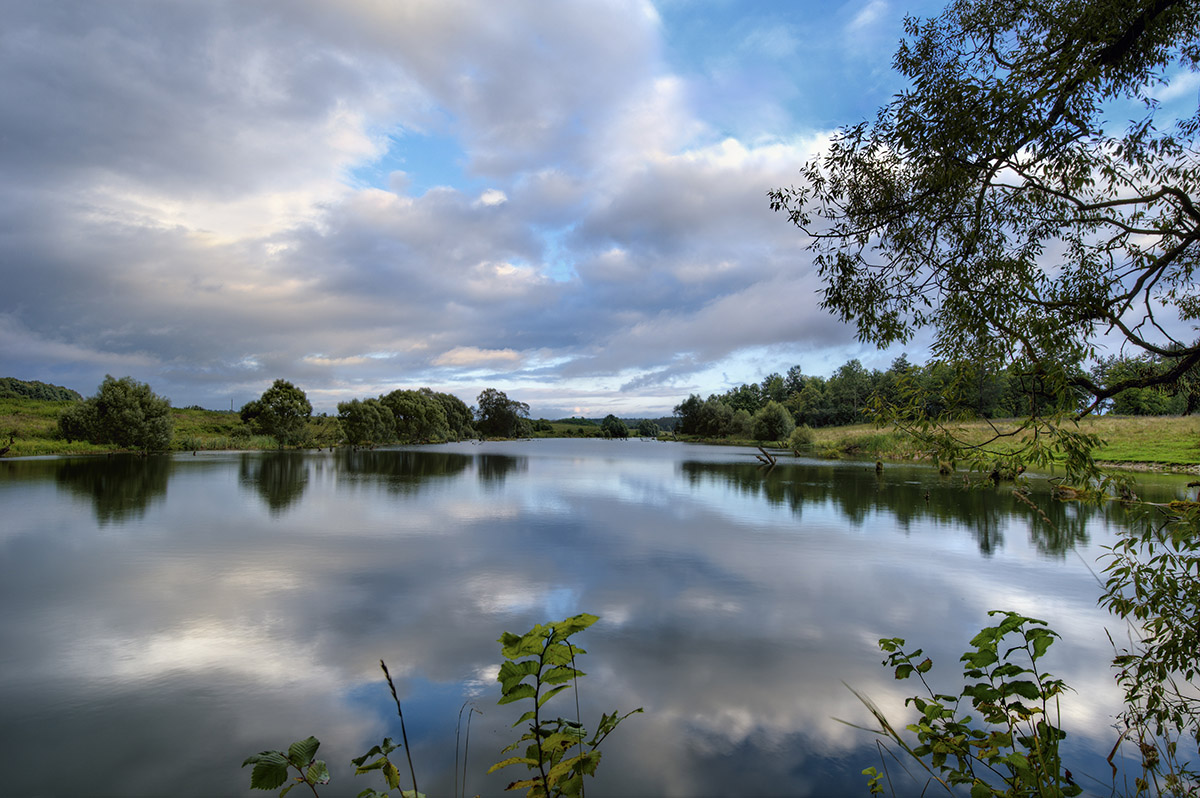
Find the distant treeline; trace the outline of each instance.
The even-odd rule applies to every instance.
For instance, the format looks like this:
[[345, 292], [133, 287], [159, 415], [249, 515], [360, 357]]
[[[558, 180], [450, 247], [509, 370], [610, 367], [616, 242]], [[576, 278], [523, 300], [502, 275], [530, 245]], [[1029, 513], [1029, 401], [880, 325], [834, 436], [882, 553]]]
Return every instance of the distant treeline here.
[[0, 378], [0, 399], [20, 398], [53, 401], [68, 401], [79, 400], [83, 398], [78, 392], [61, 386], [49, 384], [38, 381], [26, 381], [8, 377]]
[[[872, 420], [872, 407], [904, 407], [910, 414], [927, 417], [992, 418], [1018, 417], [1057, 408], [1078, 409], [1085, 398], [1047, 389], [1037, 374], [1015, 366], [993, 370], [968, 362], [932, 361], [926, 365], [913, 364], [903, 354], [886, 370], [866, 370], [857, 359], [846, 362], [829, 378], [805, 375], [798, 364], [784, 374], [770, 373], [758, 383], [745, 384], [705, 399], [695, 393], [674, 408], [680, 433], [735, 437], [749, 430], [756, 415], [773, 402], [789, 410], [796, 424], [814, 428], [857, 424]], [[1187, 415], [1200, 411], [1200, 367], [1169, 388], [1162, 387], [1127, 389], [1106, 402], [1101, 411], [1117, 415]], [[1087, 373], [1081, 367], [1078, 373], [1103, 378], [1102, 385], [1127, 377], [1152, 374], [1167, 368], [1161, 358], [1112, 356], [1103, 360]]]

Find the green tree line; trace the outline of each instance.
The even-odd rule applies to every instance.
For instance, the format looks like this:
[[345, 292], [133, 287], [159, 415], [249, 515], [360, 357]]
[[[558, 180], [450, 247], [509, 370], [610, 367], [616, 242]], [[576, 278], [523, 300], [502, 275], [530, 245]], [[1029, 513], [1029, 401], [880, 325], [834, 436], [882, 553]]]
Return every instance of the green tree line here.
[[[867, 370], [857, 358], [844, 363], [829, 377], [805, 375], [799, 365], [765, 376], [760, 382], [741, 385], [705, 399], [694, 393], [674, 408], [679, 433], [782, 441], [787, 423], [772, 405], [787, 411], [793, 424], [817, 428], [872, 422], [880, 409], [902, 406], [923, 418], [1010, 418], [1060, 411], [1072, 412], [1082, 409], [1090, 398], [1082, 391], [1063, 391], [1060, 384], [1051, 384], [1039, 370], [1014, 363], [1001, 368], [976, 362], [935, 360], [923, 365], [912, 363], [902, 354], [885, 370]], [[1125, 388], [1103, 404], [1106, 412], [1118, 415], [1188, 415], [1200, 410], [1200, 367], [1194, 368], [1174, 383]], [[1099, 360], [1089, 371], [1077, 363], [1066, 369], [1098, 382], [1150, 380], [1173, 365], [1167, 358], [1145, 354], [1137, 356], [1115, 355]]]
[[19, 399], [31, 399], [47, 401], [81, 401], [82, 397], [78, 392], [61, 386], [35, 381], [26, 381], [8, 377], [0, 378], [0, 399], [14, 398]]
[[[459, 440], [476, 436], [517, 437], [529, 435], [534, 428], [527, 404], [509, 398], [504, 392], [489, 387], [479, 394], [477, 407], [471, 407], [454, 395], [426, 388], [393, 390], [376, 398], [356, 399], [339, 403], [336, 418], [314, 418], [312, 404], [303, 390], [287, 380], [277, 379], [261, 396], [245, 404], [238, 415], [246, 433], [272, 437], [280, 447], [345, 444], [364, 446], [397, 443], [421, 443]], [[58, 435], [69, 442], [77, 440], [144, 452], [169, 450], [174, 432], [170, 401], [155, 394], [149, 386], [130, 377], [114, 378], [108, 375], [94, 396], [84, 399], [69, 391], [75, 400], [58, 415]], [[40, 384], [7, 379], [25, 391], [44, 391]], [[56, 386], [43, 386], [59, 398], [63, 398]]]

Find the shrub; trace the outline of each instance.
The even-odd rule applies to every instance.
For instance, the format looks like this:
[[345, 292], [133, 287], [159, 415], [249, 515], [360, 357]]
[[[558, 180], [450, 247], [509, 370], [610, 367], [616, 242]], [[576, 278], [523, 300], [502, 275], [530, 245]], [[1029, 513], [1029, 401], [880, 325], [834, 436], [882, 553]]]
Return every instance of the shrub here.
[[147, 384], [125, 377], [117, 380], [107, 374], [96, 395], [68, 408], [59, 417], [58, 424], [59, 434], [69, 442], [82, 439], [95, 444], [108, 444], [144, 452], [165, 450], [170, 448], [173, 426], [169, 400], [155, 395]]
[[813, 445], [815, 441], [815, 434], [812, 428], [805, 424], [796, 427], [791, 434], [788, 440], [788, 447], [792, 449], [799, 449], [809, 447]]

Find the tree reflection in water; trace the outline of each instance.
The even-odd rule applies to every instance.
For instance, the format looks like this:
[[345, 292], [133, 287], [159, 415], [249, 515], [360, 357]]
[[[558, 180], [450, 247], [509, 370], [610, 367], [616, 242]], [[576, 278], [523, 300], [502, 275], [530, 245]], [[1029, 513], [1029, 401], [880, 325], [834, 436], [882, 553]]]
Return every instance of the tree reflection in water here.
[[309, 473], [306, 454], [302, 452], [272, 452], [261, 454], [242, 454], [239, 465], [239, 482], [243, 485], [254, 489], [267, 505], [272, 515], [279, 515], [300, 499], [308, 485]]
[[729, 485], [748, 496], [761, 497], [772, 505], [788, 507], [797, 517], [802, 517], [805, 505], [832, 505], [853, 525], [862, 526], [873, 513], [885, 512], [895, 517], [898, 527], [907, 530], [918, 522], [927, 521], [966, 529], [973, 535], [982, 554], [990, 555], [1003, 545], [1008, 515], [1022, 518], [1029, 526], [1030, 540], [1041, 553], [1061, 557], [1077, 545], [1088, 543], [1087, 523], [1105, 509], [1089, 505], [1069, 504], [1052, 499], [1048, 491], [1037, 492], [1021, 501], [1011, 495], [1015, 485], [972, 482], [966, 485], [961, 475], [940, 476], [927, 469], [909, 472], [899, 482], [859, 464], [780, 464], [769, 470], [755, 464], [684, 461], [678, 467], [692, 486], [706, 480]]
[[100, 524], [121, 523], [141, 518], [150, 504], [165, 497], [173, 460], [165, 455], [143, 457], [135, 455], [115, 455], [108, 457], [73, 458], [59, 461], [46, 461], [54, 466], [55, 481], [74, 494], [91, 500], [96, 517]]

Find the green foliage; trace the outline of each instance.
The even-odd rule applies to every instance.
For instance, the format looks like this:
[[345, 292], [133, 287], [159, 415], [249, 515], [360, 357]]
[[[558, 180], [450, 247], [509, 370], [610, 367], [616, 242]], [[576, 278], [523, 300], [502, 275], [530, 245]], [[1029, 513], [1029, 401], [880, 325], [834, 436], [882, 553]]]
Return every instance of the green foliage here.
[[602, 420], [601, 427], [604, 437], [609, 438], [628, 438], [629, 432], [627, 425], [620, 419], [613, 414], [609, 414]]
[[641, 419], [636, 428], [636, 434], [640, 437], [658, 437], [660, 430], [658, 424], [649, 419]]
[[[876, 120], [843, 128], [824, 153], [804, 166], [801, 185], [771, 192], [771, 206], [808, 234], [824, 286], [823, 307], [856, 326], [860, 338], [883, 347], [909, 340], [922, 329], [934, 332], [934, 354], [948, 362], [972, 364], [982, 377], [1013, 365], [1033, 395], [1049, 400], [1022, 408], [1038, 433], [1029, 443], [1071, 432], [1064, 416], [1090, 412], [1125, 390], [1177, 386], [1200, 362], [1200, 340], [1190, 337], [1200, 310], [1194, 268], [1200, 243], [1195, 231], [1200, 215], [1200, 162], [1194, 157], [1200, 114], [1155, 125], [1157, 88], [1178, 68], [1196, 70], [1200, 41], [1200, 6], [1193, 2], [1116, 2], [1081, 0], [1041, 3], [957, 0], [934, 20], [909, 19], [894, 64], [912, 85], [880, 110]], [[1119, 335], [1125, 348], [1164, 359], [1165, 368], [1143, 375], [1087, 375], [1079, 364], [1098, 358], [1105, 335]], [[1141, 102], [1145, 115], [1114, 127], [1107, 117], [1114, 103]], [[1094, 465], [1085, 457], [1067, 461], [1075, 476], [1095, 477]]]
[[50, 401], [77, 401], [83, 398], [78, 392], [61, 386], [49, 384], [38, 381], [25, 381], [9, 377], [0, 378], [0, 398], [20, 398]]
[[173, 430], [173, 421], [169, 401], [154, 394], [147, 384], [138, 382], [127, 376], [117, 380], [107, 374], [95, 396], [67, 407], [58, 418], [59, 434], [68, 441], [83, 440], [96, 444], [107, 444], [143, 452], [167, 450], [170, 446]]
[[450, 436], [449, 424], [442, 403], [427, 388], [420, 391], [406, 390], [397, 390], [383, 396], [379, 400], [388, 408], [394, 418], [394, 437], [403, 441], [418, 442], [442, 439]]
[[[523, 635], [505, 633], [499, 640], [504, 661], [498, 675], [502, 691], [499, 705], [529, 700], [532, 706], [513, 725], [528, 724], [527, 730], [517, 741], [505, 748], [505, 752], [516, 750], [526, 743], [523, 755], [506, 758], [490, 767], [489, 773], [513, 765], [525, 765], [533, 774], [530, 778], [514, 781], [508, 785], [507, 790], [526, 789], [528, 798], [581, 795], [583, 788], [583, 776], [595, 774], [601, 755], [598, 746], [620, 722], [641, 709], [623, 715], [603, 714], [591, 739], [580, 722], [559, 717], [549, 720], [543, 718], [543, 707], [550, 699], [566, 690], [584, 674], [575, 667], [576, 655], [587, 653], [569, 641], [570, 636], [591, 626], [599, 618], [588, 614], [580, 614], [556, 623], [539, 624]], [[579, 753], [568, 755], [573, 748]]]
[[[355, 767], [355, 776], [379, 771], [389, 789], [394, 790], [400, 789], [400, 772], [396, 764], [390, 760], [389, 755], [399, 747], [390, 737], [383, 739], [382, 743], [371, 748], [366, 754], [351, 760]], [[370, 787], [357, 794], [357, 798], [388, 798], [388, 792], [380, 793]], [[401, 790], [400, 795], [404, 798], [425, 798], [424, 794], [414, 790]], [[366, 761], [375, 757], [370, 763]]]
[[735, 410], [724, 432], [726, 436], [736, 439], [748, 439], [754, 437], [754, 431], [755, 417], [747, 410], [740, 408]]
[[761, 441], [782, 441], [788, 439], [795, 427], [795, 423], [791, 415], [784, 406], [771, 399], [753, 418], [753, 434], [755, 439]]
[[240, 414], [242, 421], [250, 425], [257, 433], [273, 436], [281, 446], [301, 445], [309, 441], [308, 421], [312, 413], [312, 407], [305, 393], [288, 381], [278, 379], [259, 398], [248, 403], [242, 407]]
[[1130, 624], [1129, 644], [1116, 653], [1117, 680], [1125, 692], [1125, 706], [1121, 715], [1122, 737], [1134, 743], [1142, 772], [1135, 784], [1136, 794], [1196, 795], [1200, 788], [1200, 694], [1196, 675], [1200, 674], [1200, 630], [1195, 619], [1200, 618], [1200, 505], [1192, 502], [1177, 502], [1161, 507], [1130, 505], [1135, 525], [1107, 552], [1105, 565], [1106, 585], [1101, 604]]
[[[1058, 636], [1042, 621], [1010, 612], [992, 611], [988, 616], [1001, 618], [999, 624], [983, 628], [971, 641], [972, 648], [961, 656], [966, 683], [956, 695], [933, 691], [925, 679], [934, 664], [918, 649], [908, 653], [901, 638], [881, 639], [878, 643], [898, 681], [917, 675], [925, 691], [904, 702], [918, 713], [904, 728], [916, 741], [895, 728], [875, 705], [856, 693], [880, 723], [877, 733], [891, 741], [921, 765], [931, 780], [948, 789], [968, 787], [972, 798], [991, 796], [1075, 796], [1083, 792], [1059, 760], [1059, 744], [1066, 735], [1058, 726], [1057, 699], [1067, 689], [1062, 681], [1039, 669], [1038, 664]], [[872, 767], [864, 770], [871, 794], [884, 793], [883, 782], [888, 776]], [[961, 704], [966, 700], [979, 716], [961, 713]]]
[[525, 403], [509, 399], [505, 393], [489, 387], [480, 393], [477, 400], [476, 419], [476, 427], [481, 434], [496, 437], [517, 437], [527, 434], [530, 429], [528, 420], [529, 406]]
[[[490, 773], [513, 764], [525, 764], [539, 775], [510, 784], [507, 789], [527, 789], [528, 797], [571, 796], [583, 794], [583, 775], [594, 775], [600, 760], [599, 744], [626, 718], [641, 709], [623, 715], [603, 714], [591, 739], [578, 720], [542, 720], [541, 709], [553, 697], [570, 688], [584, 674], [575, 668], [575, 655], [586, 653], [568, 640], [572, 635], [594, 624], [598, 617], [582, 613], [562, 621], [536, 626], [521, 637], [506, 632], [500, 639], [504, 659], [498, 678], [502, 686], [501, 705], [528, 699], [534, 704], [513, 726], [528, 722], [530, 730], [503, 751], [511, 751], [528, 742], [524, 757], [511, 757], [491, 766]], [[281, 789], [280, 798], [299, 784], [306, 784], [316, 797], [316, 786], [330, 782], [327, 764], [314, 758], [321, 743], [313, 736], [292, 744], [287, 751], [268, 750], [247, 758], [241, 767], [252, 765], [251, 788], [268, 790]], [[390, 755], [404, 747], [413, 789], [399, 791], [400, 798], [426, 798], [417, 788], [415, 772], [405, 730], [402, 708], [385, 662], [379, 662], [400, 716], [403, 747], [388, 737], [352, 761], [357, 776], [378, 771], [390, 791], [400, 789], [401, 771]], [[387, 798], [389, 793], [368, 788], [359, 793], [357, 798]], [[580, 749], [578, 754], [567, 756], [572, 747]], [[297, 773], [285, 787], [292, 769]]]
[[356, 399], [338, 404], [339, 421], [346, 441], [353, 445], [366, 445], [386, 443], [394, 440], [396, 423], [391, 409], [379, 399], [360, 400]]
[[[241, 766], [253, 765], [251, 776], [251, 789], [272, 790], [281, 788], [279, 796], [283, 798], [297, 785], [305, 783], [316, 796], [315, 785], [328, 783], [330, 777], [325, 761], [314, 759], [321, 742], [312, 736], [291, 744], [286, 752], [275, 750], [263, 751], [246, 759]], [[283, 786], [288, 780], [291, 769], [297, 771], [291, 783]]]
[[802, 425], [795, 427], [788, 439], [787, 446], [792, 449], [798, 450], [810, 447], [815, 443], [815, 437], [812, 428], [806, 425]]
[[434, 392], [428, 388], [421, 388], [420, 392], [428, 394], [441, 405], [446, 421], [450, 438], [460, 440], [472, 437], [475, 433], [473, 422], [473, 415], [469, 407], [458, 397], [448, 393]]
[[[1130, 387], [1118, 393], [1112, 398], [1109, 412], [1119, 415], [1179, 415], [1200, 411], [1200, 365], [1196, 365], [1170, 386], [1156, 385], [1149, 387]], [[1170, 368], [1171, 364], [1166, 359], [1153, 354], [1145, 354], [1138, 357], [1112, 356], [1100, 360], [1092, 372], [1098, 383], [1119, 382], [1130, 383], [1155, 377]]]

